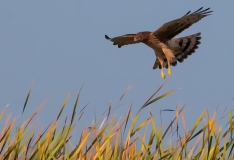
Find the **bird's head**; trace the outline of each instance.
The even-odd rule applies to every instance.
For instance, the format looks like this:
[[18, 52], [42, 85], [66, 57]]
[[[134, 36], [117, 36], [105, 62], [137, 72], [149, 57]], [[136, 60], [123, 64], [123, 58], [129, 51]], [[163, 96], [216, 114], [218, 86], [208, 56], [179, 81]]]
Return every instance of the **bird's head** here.
[[137, 33], [134, 38], [134, 41], [143, 41], [144, 39], [144, 35], [141, 33]]

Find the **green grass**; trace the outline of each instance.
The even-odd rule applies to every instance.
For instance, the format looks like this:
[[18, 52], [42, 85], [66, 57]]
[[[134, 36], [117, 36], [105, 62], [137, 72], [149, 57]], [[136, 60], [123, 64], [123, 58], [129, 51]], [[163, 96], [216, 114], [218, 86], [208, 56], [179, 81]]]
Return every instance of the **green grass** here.
[[[78, 94], [75, 100], [71, 118], [66, 119], [64, 123], [61, 123], [60, 117], [65, 108], [70, 97], [71, 93], [66, 97], [56, 117], [44, 131], [37, 131], [35, 124], [35, 117], [48, 99], [47, 98], [29, 118], [19, 125], [16, 117], [12, 119], [8, 115], [4, 121], [3, 116], [6, 112], [6, 107], [1, 111], [0, 116], [3, 125], [0, 135], [0, 159], [40, 159], [44, 160], [51, 159], [71, 160], [78, 159], [86, 160], [93, 159], [104, 160], [115, 159], [113, 160], [122, 159], [126, 160], [135, 159], [149, 160], [158, 159], [169, 159], [173, 160], [182, 159], [207, 159], [211, 160], [216, 159], [233, 159], [233, 115], [231, 109], [226, 117], [227, 127], [219, 126], [215, 111], [212, 115], [207, 111], [203, 111], [197, 119], [193, 126], [187, 126], [184, 113], [183, 111], [184, 107], [175, 109], [175, 117], [171, 119], [171, 123], [164, 128], [156, 122], [154, 117], [149, 109], [149, 117], [142, 121], [138, 120], [141, 110], [163, 98], [169, 98], [167, 96], [176, 90], [171, 90], [161, 95], [156, 96], [165, 84], [166, 80], [152, 95], [139, 110], [136, 115], [132, 115], [132, 105], [126, 112], [122, 120], [110, 116], [112, 112], [112, 103], [107, 110], [107, 115], [103, 117], [102, 121], [91, 124], [87, 124], [87, 127], [82, 129], [81, 135], [73, 134], [73, 129], [78, 126], [74, 123], [75, 115], [81, 93]], [[27, 103], [30, 97], [32, 85], [26, 97], [22, 112], [22, 115], [27, 108]], [[79, 136], [79, 142], [76, 144], [70, 141], [72, 136]], [[119, 100], [121, 101], [130, 88], [127, 88]], [[168, 146], [167, 142], [173, 137], [173, 144]], [[182, 119], [182, 126], [179, 126], [179, 119]], [[82, 118], [82, 114], [78, 119]], [[183, 136], [180, 135], [181, 131]]]

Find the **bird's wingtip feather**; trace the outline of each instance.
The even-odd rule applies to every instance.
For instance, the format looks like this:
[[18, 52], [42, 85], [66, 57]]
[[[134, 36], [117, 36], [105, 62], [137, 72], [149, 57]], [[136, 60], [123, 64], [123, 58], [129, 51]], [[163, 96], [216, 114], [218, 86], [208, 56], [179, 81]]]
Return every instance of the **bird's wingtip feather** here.
[[112, 38], [109, 38], [106, 34], [105, 37], [108, 41], [109, 40]]

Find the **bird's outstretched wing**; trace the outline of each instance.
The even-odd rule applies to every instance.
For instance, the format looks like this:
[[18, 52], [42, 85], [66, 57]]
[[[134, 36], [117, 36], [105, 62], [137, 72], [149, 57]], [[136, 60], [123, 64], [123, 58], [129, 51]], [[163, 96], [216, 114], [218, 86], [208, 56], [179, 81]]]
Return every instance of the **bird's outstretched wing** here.
[[209, 8], [202, 10], [203, 8], [202, 6], [201, 8], [192, 13], [190, 13], [191, 11], [188, 12], [182, 17], [166, 23], [164, 24], [154, 32], [154, 36], [158, 38], [160, 41], [165, 42], [169, 40], [175, 36], [191, 26], [193, 24], [197, 22], [203, 18], [209, 15], [212, 11], [208, 10], [211, 8]]
[[106, 39], [112, 41], [113, 43], [113, 45], [118, 45], [118, 48], [120, 48], [125, 45], [140, 43], [139, 41], [134, 41], [134, 36], [137, 34], [126, 34], [124, 35], [112, 38], [109, 38], [106, 34], [105, 37]]

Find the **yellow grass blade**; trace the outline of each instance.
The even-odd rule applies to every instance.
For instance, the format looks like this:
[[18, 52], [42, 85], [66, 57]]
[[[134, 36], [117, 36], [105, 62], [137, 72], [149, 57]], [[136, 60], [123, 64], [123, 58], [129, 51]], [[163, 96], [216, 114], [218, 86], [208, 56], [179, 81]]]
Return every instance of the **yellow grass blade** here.
[[72, 93], [70, 92], [64, 101], [64, 102], [57, 117], [57, 121], [58, 120], [66, 105]]
[[42, 102], [42, 103], [34, 113], [33, 115], [28, 118], [25, 122], [27, 122], [26, 127], [25, 125], [25, 130], [30, 123], [33, 118], [37, 115], [40, 110], [45, 104], [47, 102], [48, 98], [47, 99]]
[[132, 123], [129, 130], [130, 138], [134, 135], [133, 132], [136, 122], [138, 118], [138, 113], [133, 119]]
[[5, 111], [9, 105], [8, 103], [3, 109], [1, 113], [0, 114], [0, 119], [1, 121], [3, 114], [4, 116]]
[[31, 85], [30, 88], [30, 89], [27, 95], [24, 105], [22, 112], [22, 115], [25, 109], [29, 98], [31, 93], [32, 87], [34, 83], [34, 80], [33, 80]]
[[118, 151], [119, 153], [119, 131], [118, 134], [117, 134], [114, 148], [114, 152], [113, 159], [118, 159], [119, 155]]
[[153, 97], [157, 92], [157, 90], [149, 99], [140, 109], [137, 113], [138, 115], [139, 113], [142, 109], [155, 102], [169, 95], [175, 91], [177, 91], [175, 89], [170, 91], [169, 91], [163, 94], [162, 95], [157, 97], [152, 100], [151, 100]]
[[132, 106], [133, 105], [131, 105], [126, 117], [126, 121], [123, 134], [124, 134], [126, 129], [129, 118], [131, 112]]
[[136, 131], [132, 131], [130, 137], [131, 137], [138, 131], [148, 123], [151, 118], [150, 116], [149, 118], [148, 118], [139, 125], [135, 130]]
[[125, 95], [131, 88], [129, 85], [121, 96], [119, 100], [120, 102], [122, 100]]
[[69, 157], [70, 159], [71, 157], [71, 159], [76, 157], [76, 156], [80, 151], [83, 147], [90, 135], [92, 131], [92, 128], [84, 138], [80, 144], [79, 143], [79, 147], [78, 145], [74, 151], [76, 152], [71, 152], [74, 154], [70, 154]]

